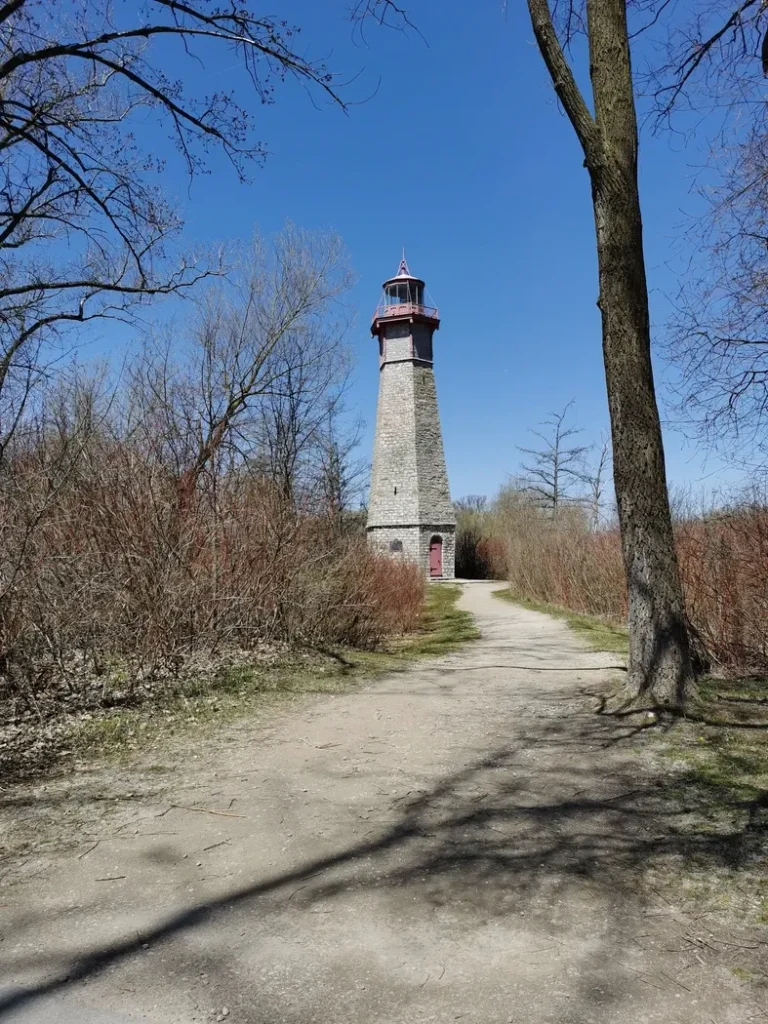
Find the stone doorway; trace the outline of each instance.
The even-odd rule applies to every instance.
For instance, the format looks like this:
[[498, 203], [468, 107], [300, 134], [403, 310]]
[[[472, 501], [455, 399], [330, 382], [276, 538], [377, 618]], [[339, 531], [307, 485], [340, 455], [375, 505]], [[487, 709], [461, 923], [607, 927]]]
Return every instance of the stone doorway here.
[[442, 538], [438, 536], [433, 536], [430, 542], [430, 553], [429, 566], [431, 578], [442, 577], [443, 573], [443, 545]]

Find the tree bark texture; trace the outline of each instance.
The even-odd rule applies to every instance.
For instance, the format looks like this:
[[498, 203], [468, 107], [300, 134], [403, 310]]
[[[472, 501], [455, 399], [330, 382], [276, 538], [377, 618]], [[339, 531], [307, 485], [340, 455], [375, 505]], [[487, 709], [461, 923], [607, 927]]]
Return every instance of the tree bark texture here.
[[637, 169], [638, 139], [625, 0], [587, 0], [587, 22], [594, 117], [588, 112], [555, 34], [547, 0], [527, 0], [535, 34], [556, 89], [581, 142], [591, 182], [599, 267], [599, 307], [601, 312], [604, 362], [611, 424], [615, 487], [629, 600], [629, 683], [639, 694], [650, 696], [659, 704], [683, 705], [692, 683], [693, 671], [669, 505], [661, 430], [651, 362], [649, 311]]

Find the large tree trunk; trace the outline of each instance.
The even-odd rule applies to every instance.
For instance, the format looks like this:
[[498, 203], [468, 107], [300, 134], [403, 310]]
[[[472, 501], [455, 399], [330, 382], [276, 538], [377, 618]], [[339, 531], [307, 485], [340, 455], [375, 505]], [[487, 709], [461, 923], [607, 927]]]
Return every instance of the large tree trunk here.
[[567, 61], [552, 20], [549, 0], [527, 0], [536, 40], [557, 93], [581, 143], [591, 180], [598, 252], [604, 359], [611, 422], [615, 485], [629, 598], [629, 680], [635, 691], [663, 704], [682, 705], [693, 682], [691, 655], [671, 523], [660, 424], [651, 364], [649, 314], [637, 172], [638, 139], [625, 0], [586, 0], [594, 115], [590, 112]]
[[612, 431], [615, 486], [629, 598], [630, 682], [639, 693], [651, 695], [660, 703], [682, 705], [692, 678], [691, 658], [671, 522], [661, 431], [651, 361], [649, 310], [637, 173], [638, 143], [625, 0], [588, 0], [588, 26], [595, 121], [601, 141], [600, 158], [586, 160], [591, 179], [597, 239], [604, 358]]
[[618, 188], [600, 172], [593, 179], [594, 208], [597, 231], [604, 358], [612, 431], [614, 479], [629, 600], [629, 683], [641, 693], [651, 693], [660, 703], [683, 704], [691, 677], [689, 645], [671, 523], [660, 426], [651, 365], [647, 289], [641, 243], [641, 224], [637, 188]]

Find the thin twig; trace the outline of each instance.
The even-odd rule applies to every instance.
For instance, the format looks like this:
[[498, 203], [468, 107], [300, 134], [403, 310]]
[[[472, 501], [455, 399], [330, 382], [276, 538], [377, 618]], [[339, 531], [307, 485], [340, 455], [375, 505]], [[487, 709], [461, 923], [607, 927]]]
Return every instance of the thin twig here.
[[184, 805], [171, 804], [170, 808], [180, 809], [202, 813], [206, 813], [221, 816], [237, 818], [245, 818], [245, 815], [232, 812]]
[[206, 852], [212, 850], [221, 846], [229, 844], [231, 841], [228, 837], [226, 840], [215, 843], [204, 848], [202, 852]]

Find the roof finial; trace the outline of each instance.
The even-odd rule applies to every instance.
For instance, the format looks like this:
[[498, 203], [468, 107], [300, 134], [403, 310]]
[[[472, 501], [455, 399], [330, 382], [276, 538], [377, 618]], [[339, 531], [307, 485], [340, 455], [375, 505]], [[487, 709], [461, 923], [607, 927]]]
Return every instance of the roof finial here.
[[406, 259], [405, 254], [405, 249], [403, 246], [402, 253], [402, 258], [399, 267], [397, 276], [411, 276]]

